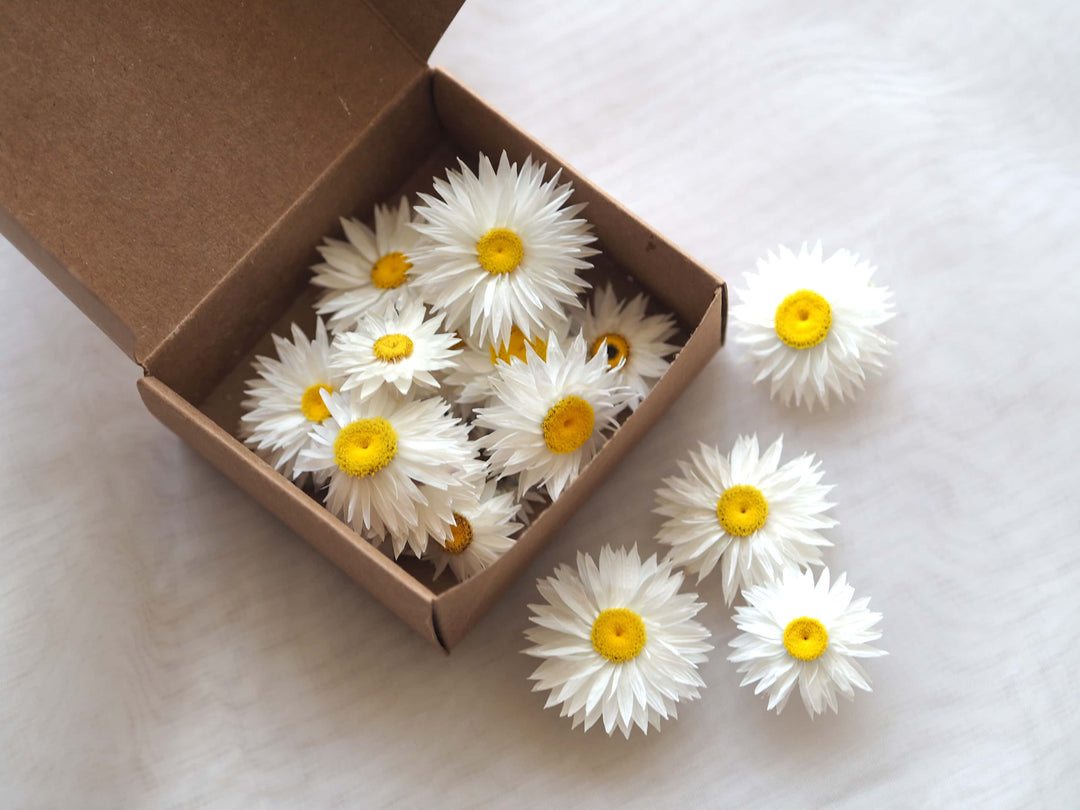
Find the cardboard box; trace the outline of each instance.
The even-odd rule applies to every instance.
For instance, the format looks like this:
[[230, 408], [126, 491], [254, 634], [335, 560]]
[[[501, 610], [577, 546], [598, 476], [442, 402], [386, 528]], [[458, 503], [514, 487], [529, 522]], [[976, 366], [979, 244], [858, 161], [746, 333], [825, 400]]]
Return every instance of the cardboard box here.
[[[429, 68], [425, 59], [458, 8], [458, 1], [330, 0], [314, 3], [267, 0], [225, 5], [211, 0], [103, 2], [99, 5], [25, 0], [0, 11], [0, 231], [145, 370], [138, 393], [154, 415], [428, 640], [448, 650], [458, 642], [661, 415], [722, 344], [726, 318], [725, 284], [639, 221], [443, 71]], [[370, 219], [373, 205], [425, 187], [460, 155], [475, 167], [478, 151], [496, 157], [504, 148], [515, 161], [531, 155], [565, 171], [601, 242], [592, 282], [612, 279], [625, 293], [639, 287], [680, 318], [683, 346], [665, 376], [563, 495], [543, 512], [498, 563], [463, 583], [430, 582], [430, 573], [394, 563], [246, 448], [236, 437], [242, 384], [251, 375], [249, 359], [291, 320], [312, 323], [310, 269], [323, 235], [339, 233], [340, 214]]]

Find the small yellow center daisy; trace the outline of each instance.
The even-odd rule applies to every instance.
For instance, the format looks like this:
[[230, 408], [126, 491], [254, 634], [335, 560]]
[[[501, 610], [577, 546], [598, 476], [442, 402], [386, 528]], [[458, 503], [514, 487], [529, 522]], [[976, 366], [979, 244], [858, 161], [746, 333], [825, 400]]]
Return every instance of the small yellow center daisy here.
[[630, 346], [625, 337], [616, 333], [606, 333], [597, 338], [591, 346], [590, 355], [595, 356], [600, 350], [602, 342], [606, 341], [606, 354], [609, 367], [614, 368], [621, 362], [630, 360]]
[[476, 244], [479, 263], [483, 269], [493, 275], [499, 275], [509, 273], [518, 267], [524, 258], [524, 249], [523, 244], [519, 236], [511, 230], [504, 228], [495, 228], [488, 231]]
[[333, 388], [326, 384], [318, 383], [307, 387], [302, 395], [300, 405], [303, 415], [310, 421], [320, 423], [331, 415], [321, 396], [321, 392], [325, 390], [329, 393], [333, 393]]
[[626, 608], [615, 608], [602, 610], [593, 623], [591, 634], [591, 641], [594, 648], [598, 653], [610, 661], [617, 663], [631, 660], [641, 653], [646, 643], [646, 628], [640, 615]]
[[586, 400], [576, 396], [567, 396], [551, 407], [542, 423], [544, 440], [550, 451], [556, 454], [567, 454], [575, 451], [583, 445], [592, 434], [594, 426], [594, 410]]
[[373, 285], [380, 289], [392, 289], [398, 287], [407, 281], [408, 277], [407, 271], [413, 266], [402, 252], [392, 252], [384, 255], [373, 264], [371, 271], [371, 277]]
[[801, 289], [787, 296], [778, 306], [775, 313], [775, 330], [778, 337], [787, 345], [796, 349], [812, 348], [825, 340], [831, 327], [832, 321], [831, 306], [825, 298], [816, 292], [806, 289]]
[[768, 502], [760, 490], [752, 485], [734, 485], [724, 490], [717, 502], [717, 515], [722, 528], [729, 534], [739, 537], [747, 537], [762, 528], [765, 524], [769, 513]]
[[386, 363], [396, 363], [402, 359], [410, 357], [413, 352], [414, 344], [411, 338], [403, 334], [396, 333], [382, 336], [374, 342], [373, 349], [375, 356]]
[[783, 640], [785, 648], [792, 657], [802, 661], [811, 661], [816, 659], [824, 653], [828, 645], [828, 633], [824, 625], [817, 619], [806, 617], [800, 617], [789, 622], [784, 631]]
[[454, 511], [453, 515], [455, 522], [450, 526], [451, 536], [451, 540], [445, 544], [444, 548], [446, 552], [456, 555], [465, 551], [471, 544], [473, 540], [473, 529], [469, 519]]
[[335, 461], [341, 470], [354, 477], [364, 477], [371, 476], [387, 466], [397, 453], [397, 435], [389, 421], [381, 417], [356, 420], [343, 427], [339, 432], [334, 444]]
[[546, 355], [547, 345], [546, 341], [538, 337], [528, 341], [523, 332], [516, 325], [512, 329], [509, 341], [500, 345], [497, 351], [493, 345], [489, 347], [491, 361], [494, 366], [500, 360], [508, 364], [512, 358], [527, 362], [526, 345], [531, 346], [541, 359], [546, 361]]

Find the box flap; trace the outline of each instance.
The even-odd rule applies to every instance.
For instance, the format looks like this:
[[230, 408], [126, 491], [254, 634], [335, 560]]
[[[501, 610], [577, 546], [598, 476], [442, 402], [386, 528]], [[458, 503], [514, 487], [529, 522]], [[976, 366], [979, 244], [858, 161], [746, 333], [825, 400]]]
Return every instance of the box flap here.
[[420, 60], [425, 62], [462, 5], [465, 0], [367, 0], [395, 30]]
[[140, 364], [256, 244], [259, 238], [378, 115], [426, 69], [426, 57], [460, 4], [443, 0], [372, 0], [370, 5], [352, 0], [249, 0], [239, 4], [212, 0], [106, 0], [76, 4], [63, 0], [17, 0], [0, 8], [0, 230]]

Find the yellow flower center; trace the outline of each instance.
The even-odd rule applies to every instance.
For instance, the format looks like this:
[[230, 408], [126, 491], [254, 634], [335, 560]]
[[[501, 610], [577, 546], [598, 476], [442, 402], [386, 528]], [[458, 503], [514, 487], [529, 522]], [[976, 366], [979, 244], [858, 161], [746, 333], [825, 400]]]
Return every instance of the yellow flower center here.
[[825, 340], [832, 323], [831, 307], [826, 299], [819, 294], [807, 289], [801, 289], [787, 296], [775, 310], [775, 331], [779, 338], [790, 347], [798, 349], [812, 348]]
[[408, 278], [407, 272], [413, 266], [402, 252], [390, 252], [378, 259], [373, 265], [371, 271], [372, 284], [380, 289], [390, 289], [395, 288], [406, 282]]
[[331, 415], [321, 396], [321, 392], [325, 390], [329, 393], [333, 393], [333, 388], [325, 384], [317, 383], [306, 388], [302, 395], [300, 406], [304, 416], [310, 421], [320, 423]]
[[412, 339], [406, 335], [396, 333], [382, 336], [374, 342], [373, 349], [375, 356], [386, 363], [395, 363], [402, 359], [407, 358], [412, 354], [414, 347]]
[[597, 338], [591, 346], [591, 356], [595, 356], [600, 350], [601, 345], [606, 340], [606, 354], [609, 367], [614, 368], [621, 362], [630, 360], [630, 346], [627, 340], [622, 335], [615, 333], [606, 333]]
[[389, 464], [397, 452], [397, 435], [389, 421], [381, 417], [354, 420], [340, 430], [334, 444], [335, 461], [341, 470], [354, 477], [365, 477], [373, 475]]
[[763, 527], [768, 517], [769, 511], [767, 500], [758, 488], [748, 485], [734, 485], [724, 490], [717, 502], [717, 514], [720, 524], [726, 532], [734, 536], [747, 537]]
[[578, 396], [568, 396], [556, 403], [547, 413], [542, 423], [544, 440], [550, 451], [556, 454], [567, 454], [575, 451], [587, 441], [593, 432], [594, 424], [594, 410], [588, 402]]
[[493, 275], [507, 274], [517, 268], [524, 258], [524, 248], [521, 239], [511, 230], [504, 228], [495, 228], [488, 231], [476, 244], [479, 263], [483, 269]]
[[450, 526], [451, 536], [451, 540], [445, 544], [444, 549], [451, 554], [459, 554], [465, 551], [469, 547], [473, 540], [473, 529], [468, 519], [455, 511], [453, 515], [455, 523]]
[[491, 361], [494, 366], [499, 360], [509, 363], [512, 357], [527, 363], [526, 345], [530, 345], [542, 360], [546, 361], [547, 344], [545, 340], [538, 337], [528, 341], [524, 334], [518, 327], [513, 326], [509, 341], [500, 345], [497, 351], [493, 345], [489, 347]]
[[640, 615], [626, 608], [615, 608], [601, 611], [593, 623], [591, 634], [591, 641], [594, 648], [600, 655], [615, 663], [625, 662], [634, 658], [641, 653], [647, 641], [645, 625]]
[[790, 621], [784, 631], [783, 640], [785, 648], [792, 657], [802, 661], [811, 661], [816, 659], [824, 653], [828, 645], [828, 633], [824, 625], [817, 619], [806, 617], [801, 617]]

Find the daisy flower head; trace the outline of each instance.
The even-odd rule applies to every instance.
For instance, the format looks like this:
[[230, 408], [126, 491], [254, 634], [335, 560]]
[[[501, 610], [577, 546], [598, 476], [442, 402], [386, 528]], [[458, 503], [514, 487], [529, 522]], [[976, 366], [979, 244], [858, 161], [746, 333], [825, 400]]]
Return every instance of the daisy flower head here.
[[436, 196], [421, 194], [424, 205], [416, 207], [421, 220], [413, 226], [426, 239], [415, 255], [414, 268], [426, 300], [445, 314], [448, 328], [458, 330], [480, 345], [507, 343], [516, 324], [527, 335], [544, 335], [565, 319], [564, 309], [581, 307], [577, 294], [590, 286], [577, 273], [592, 266], [586, 259], [597, 251], [587, 246], [595, 240], [588, 222], [578, 216], [585, 204], [566, 205], [572, 193], [571, 183], [558, 184], [560, 171], [545, 181], [546, 165], [526, 159], [520, 168], [503, 153], [496, 170], [487, 157], [481, 154], [476, 175], [460, 160], [460, 171], [448, 170], [446, 180], [434, 179]]
[[821, 564], [821, 547], [831, 545], [818, 531], [836, 526], [836, 522], [824, 513], [834, 505], [825, 499], [832, 487], [820, 483], [824, 473], [812, 454], [805, 454], [780, 466], [782, 436], [760, 454], [757, 436], [740, 436], [729, 455], [722, 455], [717, 448], [702, 444], [698, 452], [679, 462], [681, 476], [665, 478], [658, 492], [655, 512], [667, 518], [657, 536], [658, 541], [671, 547], [668, 559], [698, 575], [699, 582], [721, 562], [724, 599], [729, 606], [740, 589], [768, 581], [785, 568]]
[[385, 390], [362, 399], [355, 391], [322, 395], [329, 416], [313, 429], [311, 446], [300, 452], [295, 468], [329, 478], [325, 505], [364, 536], [392, 536], [397, 554], [407, 543], [418, 555], [426, 548], [429, 529], [453, 521], [452, 500], [471, 496], [470, 481], [485, 470], [485, 464], [478, 458], [476, 445], [468, 439], [468, 427], [449, 415], [447, 402], [437, 397], [406, 401]]
[[820, 242], [809, 252], [805, 244], [797, 255], [785, 246], [757, 263], [758, 272], [746, 275], [747, 288], [736, 292], [741, 302], [731, 309], [739, 328], [737, 339], [759, 368], [755, 383], [771, 377], [771, 397], [778, 395], [787, 406], [793, 399], [797, 407], [804, 401], [811, 410], [818, 401], [827, 409], [832, 394], [842, 401], [861, 389], [869, 373], [879, 373], [892, 342], [878, 328], [893, 317], [890, 290], [870, 282], [875, 268], [847, 250], [840, 250], [823, 261]]
[[632, 407], [636, 407], [647, 395], [652, 386], [664, 373], [670, 363], [665, 359], [679, 348], [667, 342], [677, 333], [674, 319], [669, 314], [646, 315], [648, 300], [643, 293], [628, 301], [619, 301], [610, 283], [605, 287], [596, 289], [584, 313], [582, 329], [592, 355], [604, 350], [609, 365], [621, 382], [633, 391]]
[[843, 573], [831, 587], [829, 569], [823, 569], [816, 584], [812, 572], [790, 568], [774, 581], [749, 588], [744, 593], [747, 604], [736, 608], [734, 619], [741, 633], [728, 644], [736, 650], [728, 657], [744, 675], [741, 685], [757, 684], [755, 694], [768, 691], [767, 710], [781, 712], [797, 684], [803, 703], [811, 718], [828, 708], [837, 711], [837, 692], [853, 700], [855, 687], [871, 692], [869, 680], [858, 659], [886, 655], [884, 651], [868, 644], [882, 637], [876, 626], [882, 615], [868, 610], [869, 598], [853, 599], [854, 591]]
[[308, 445], [312, 427], [321, 423], [329, 414], [321, 396], [322, 391], [332, 392], [340, 388], [340, 378], [331, 368], [331, 347], [325, 324], [317, 318], [314, 338], [309, 340], [297, 324], [291, 324], [292, 340], [274, 334], [273, 338], [277, 359], [258, 355], [253, 364], [257, 376], [248, 381], [240, 430], [246, 444], [265, 458], [288, 477], [294, 477], [294, 463], [299, 452]]
[[435, 579], [449, 567], [458, 581], [463, 581], [489, 566], [515, 544], [513, 536], [523, 525], [515, 520], [518, 510], [513, 493], [498, 491], [493, 479], [486, 482], [480, 494], [469, 503], [460, 505], [453, 514], [453, 521], [444, 525], [442, 532], [432, 535], [437, 542], [428, 544], [427, 556], [435, 566]]
[[586, 731], [600, 719], [609, 736], [616, 727], [628, 738], [634, 725], [647, 734], [650, 724], [659, 729], [660, 719], [676, 718], [676, 703], [698, 698], [704, 683], [697, 669], [713, 646], [707, 643], [711, 633], [694, 618], [705, 605], [693, 593], [678, 593], [684, 577], [667, 562], [659, 564], [655, 555], [642, 562], [636, 548], [613, 550], [606, 545], [600, 552], [598, 565], [589, 554], [577, 553], [577, 570], [565, 565], [557, 567], [553, 576], [538, 581], [538, 589], [546, 604], [529, 605], [534, 625], [525, 632], [533, 646], [523, 652], [544, 660], [529, 678], [536, 682], [532, 691], [550, 690], [545, 709], [561, 703], [560, 716], [572, 718], [574, 729], [583, 724]]
[[424, 389], [439, 389], [439, 382], [435, 374], [453, 367], [460, 349], [454, 347], [460, 342], [456, 335], [440, 332], [440, 317], [426, 317], [423, 303], [417, 300], [405, 303], [400, 311], [373, 314], [363, 321], [353, 331], [338, 333], [333, 344], [332, 368], [343, 378], [341, 391], [358, 390], [361, 397], [367, 397], [381, 388], [396, 390], [401, 396]]
[[526, 346], [527, 362], [500, 364], [492, 380], [493, 404], [477, 411], [475, 424], [492, 432], [481, 440], [490, 453], [492, 465], [501, 477], [519, 474], [519, 491], [523, 492], [541, 483], [554, 500], [577, 475], [581, 467], [592, 459], [605, 439], [605, 431], [617, 428], [617, 416], [629, 402], [630, 392], [609, 373], [606, 357], [599, 355], [588, 358], [585, 340], [580, 334], [564, 348], [550, 332], [545, 360], [541, 359], [531, 345]]
[[349, 329], [362, 322], [368, 315], [399, 309], [410, 300], [419, 299], [413, 271], [413, 254], [419, 236], [411, 226], [412, 216], [407, 198], [402, 197], [398, 207], [375, 205], [373, 230], [359, 220], [351, 218], [340, 219], [346, 240], [327, 238], [318, 249], [324, 261], [314, 266], [313, 284], [326, 290], [316, 306], [317, 313], [327, 316], [331, 330], [337, 332]]

